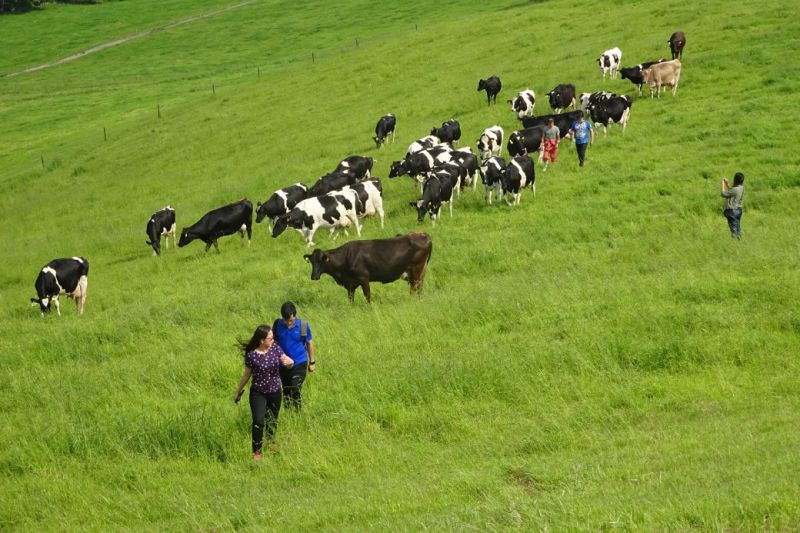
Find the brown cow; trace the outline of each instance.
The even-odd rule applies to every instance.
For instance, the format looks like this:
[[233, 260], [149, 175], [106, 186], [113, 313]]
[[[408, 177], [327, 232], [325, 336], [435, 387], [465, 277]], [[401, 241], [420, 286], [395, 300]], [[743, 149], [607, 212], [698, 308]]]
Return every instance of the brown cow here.
[[319, 280], [322, 274], [329, 274], [340, 285], [347, 289], [349, 299], [353, 303], [356, 288], [360, 286], [368, 303], [371, 302], [370, 281], [389, 283], [401, 278], [408, 280], [412, 292], [421, 290], [425, 273], [432, 251], [432, 242], [430, 236], [423, 232], [414, 232], [386, 239], [351, 241], [337, 248], [329, 250], [316, 249], [310, 254], [304, 255], [304, 259], [312, 265], [311, 280]]
[[672, 55], [672, 59], [681, 59], [683, 49], [686, 43], [685, 35], [681, 30], [672, 34], [668, 42]]
[[655, 64], [646, 69], [642, 70], [642, 74], [644, 81], [650, 89], [651, 99], [654, 94], [654, 89], [658, 94], [659, 98], [663, 86], [671, 86], [673, 97], [676, 93], [681, 71], [681, 63], [679, 59]]

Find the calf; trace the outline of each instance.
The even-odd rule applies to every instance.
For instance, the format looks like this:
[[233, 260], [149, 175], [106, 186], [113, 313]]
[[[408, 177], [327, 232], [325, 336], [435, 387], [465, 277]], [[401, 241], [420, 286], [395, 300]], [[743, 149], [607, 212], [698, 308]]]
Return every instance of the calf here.
[[297, 183], [293, 185], [276, 191], [269, 197], [265, 203], [257, 202], [256, 223], [260, 223], [265, 217], [269, 219], [269, 228], [271, 232], [273, 222], [277, 217], [289, 212], [296, 204], [307, 197], [308, 189], [303, 183]]
[[510, 157], [525, 155], [531, 152], [539, 151], [539, 161], [541, 162], [543, 158], [543, 145], [542, 140], [545, 127], [543, 124], [516, 131], [511, 134], [507, 146]]
[[55, 303], [58, 316], [61, 316], [59, 298], [60, 294], [65, 294], [69, 297], [74, 299], [76, 303], [78, 314], [82, 315], [87, 296], [89, 264], [84, 257], [73, 257], [53, 260], [44, 266], [39, 273], [35, 281], [35, 287], [37, 294], [37, 298], [31, 298], [31, 306], [39, 305], [41, 316], [50, 311], [51, 304]]
[[452, 205], [453, 183], [452, 178], [453, 174], [448, 170], [441, 170], [427, 177], [423, 185], [422, 199], [409, 204], [417, 210], [418, 218], [418, 222], [423, 222], [426, 213], [429, 213], [433, 226], [439, 216], [442, 203], [449, 203], [450, 216], [452, 216]]
[[512, 109], [520, 120], [525, 116], [532, 116], [535, 103], [535, 94], [533, 90], [529, 89], [522, 90], [513, 100], [506, 101], [511, 105]]
[[482, 181], [484, 185], [484, 194], [485, 200], [491, 205], [493, 192], [499, 199], [502, 186], [502, 181], [506, 168], [506, 164], [504, 158], [495, 156], [483, 161], [480, 170]]
[[380, 180], [376, 179], [372, 179], [356, 183], [355, 185], [346, 186], [343, 190], [352, 190], [356, 193], [358, 200], [356, 207], [356, 213], [359, 218], [364, 218], [378, 214], [380, 218], [380, 226], [384, 229], [384, 214], [383, 205], [382, 186]]
[[357, 198], [354, 191], [335, 191], [330, 194], [308, 198], [298, 203], [289, 213], [280, 216], [276, 219], [272, 234], [273, 239], [277, 237], [289, 227], [296, 229], [303, 235], [307, 246], [313, 246], [313, 234], [320, 229], [327, 228], [331, 229], [331, 236], [335, 238], [335, 231], [339, 228], [347, 228], [351, 224], [356, 226], [358, 234], [360, 235], [360, 227], [357, 216], [356, 208]]
[[684, 33], [681, 30], [672, 34], [669, 39], [668, 44], [670, 48], [673, 60], [682, 58], [682, 52], [684, 48], [686, 41]]
[[596, 104], [590, 104], [588, 108], [592, 121], [595, 125], [599, 124], [603, 124], [604, 137], [606, 136], [608, 124], [613, 123], [620, 124], [624, 134], [633, 100], [628, 96], [616, 96]]
[[389, 114], [382, 116], [379, 120], [375, 128], [375, 135], [373, 138], [377, 148], [381, 148], [385, 143], [387, 137], [391, 135], [392, 143], [394, 142], [396, 123], [396, 117], [390, 113]]
[[373, 158], [358, 155], [354, 155], [346, 158], [339, 163], [333, 172], [336, 173], [340, 172], [352, 174], [359, 180], [368, 179], [371, 177], [370, 172], [373, 166], [374, 162]]
[[637, 86], [639, 96], [642, 96], [642, 89], [644, 82], [642, 71], [643, 70], [657, 63], [666, 61], [663, 58], [656, 61], [642, 63], [634, 67], [620, 69], [620, 74], [622, 79], [627, 79]]
[[657, 63], [642, 71], [644, 79], [650, 89], [651, 99], [654, 95], [654, 88], [659, 98], [663, 86], [672, 86], [673, 97], [676, 93], [681, 71], [681, 64], [680, 60], [676, 59], [661, 63]]
[[430, 134], [437, 137], [441, 143], [445, 143], [451, 145], [460, 139], [461, 135], [460, 123], [454, 119], [450, 119], [442, 124], [440, 128], [432, 127]]
[[606, 73], [609, 73], [611, 79], [615, 79], [621, 63], [622, 52], [617, 46], [602, 53], [597, 62], [603, 75], [603, 79], [605, 79]]
[[401, 278], [406, 279], [412, 292], [421, 291], [427, 265], [430, 259], [432, 250], [432, 242], [428, 233], [416, 232], [387, 239], [351, 241], [335, 249], [325, 250], [316, 249], [310, 254], [304, 255], [304, 259], [312, 265], [311, 280], [319, 280], [322, 274], [328, 274], [341, 286], [347, 288], [349, 300], [353, 303], [355, 290], [360, 286], [368, 303], [371, 302], [370, 282], [389, 283]]
[[172, 236], [173, 242], [173, 247], [175, 247], [176, 231], [176, 225], [175, 210], [168, 205], [164, 208], [153, 214], [148, 221], [146, 231], [148, 238], [147, 244], [152, 246], [154, 255], [160, 256], [161, 251], [160, 240], [162, 235], [165, 236], [165, 241], [166, 249], [169, 249], [169, 237]]
[[501, 81], [497, 76], [492, 76], [485, 80], [483, 79], [479, 80], [477, 91], [485, 90], [487, 97], [487, 105], [491, 105], [493, 102], [496, 103], [496, 96], [500, 91], [502, 86]]
[[556, 114], [570, 106], [575, 110], [576, 99], [575, 97], [576, 91], [574, 84], [559, 84], [554, 89], [547, 93], [550, 106]]
[[492, 156], [500, 155], [504, 136], [504, 129], [498, 125], [494, 125], [484, 130], [477, 142], [477, 146], [481, 159], [486, 159]]
[[217, 241], [219, 237], [233, 234], [239, 232], [243, 243], [246, 231], [249, 247], [252, 233], [252, 203], [245, 198], [238, 201], [216, 209], [207, 213], [196, 223], [183, 229], [178, 244], [179, 248], [185, 246], [196, 239], [200, 239], [207, 244], [205, 250], [207, 253], [213, 243], [218, 254], [219, 252]]
[[[507, 167], [503, 175], [502, 182], [503, 193], [506, 201], [509, 205], [519, 205], [521, 198], [521, 190], [526, 187], [531, 187], [535, 196], [536, 192], [535, 183], [534, 164], [530, 157], [526, 156], [518, 156], [513, 158]], [[509, 202], [508, 195], [512, 196], [512, 202]]]
[[307, 191], [306, 198], [309, 198], [323, 195], [335, 190], [338, 190], [345, 186], [354, 184], [358, 181], [356, 173], [340, 171], [334, 171], [319, 178], [315, 184]]

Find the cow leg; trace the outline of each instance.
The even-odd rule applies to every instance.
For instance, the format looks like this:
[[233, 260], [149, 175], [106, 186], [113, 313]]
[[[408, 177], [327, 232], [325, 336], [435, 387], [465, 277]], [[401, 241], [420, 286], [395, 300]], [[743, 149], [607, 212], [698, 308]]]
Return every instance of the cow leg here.
[[61, 317], [59, 296], [55, 295], [52, 300], [52, 302], [55, 306], [56, 308], [57, 314], [60, 318], [60, 315]]
[[215, 249], [218, 254], [220, 253], [218, 246], [218, 242], [217, 239], [214, 239], [213, 244]]
[[361, 283], [362, 292], [363, 292], [366, 299], [367, 303], [371, 303], [371, 300], [370, 285], [368, 280], [364, 279]]
[[532, 187], [534, 198], [536, 195], [536, 186], [535, 181], [534, 181], [531, 186]]
[[207, 253], [209, 250], [211, 246], [213, 241], [207, 241], [206, 243], [205, 252]]
[[453, 200], [452, 197], [448, 203], [449, 209], [449, 213], [452, 218], [453, 214]]
[[361, 236], [361, 232], [362, 228], [359, 220], [356, 214], [347, 217], [352, 221], [352, 223], [355, 225], [358, 237], [359, 236]]
[[304, 238], [305, 238], [307, 247], [311, 247], [315, 245], [315, 243], [313, 243], [313, 236], [315, 232], [315, 229], [307, 230], [302, 230], [302, 231]]
[[352, 303], [350, 304], [354, 303], [354, 295], [356, 287], [357, 286], [348, 286], [347, 288], [349, 301]]

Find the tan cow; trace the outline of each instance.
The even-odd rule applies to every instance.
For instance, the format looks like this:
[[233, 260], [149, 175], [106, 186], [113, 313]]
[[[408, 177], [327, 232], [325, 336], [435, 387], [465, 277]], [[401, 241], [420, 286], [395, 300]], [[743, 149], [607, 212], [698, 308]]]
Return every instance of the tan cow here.
[[672, 86], [673, 97], [676, 93], [681, 71], [681, 62], [677, 59], [654, 64], [647, 68], [641, 71], [645, 83], [649, 86], [652, 99], [655, 90], [658, 94], [659, 98], [663, 86]]

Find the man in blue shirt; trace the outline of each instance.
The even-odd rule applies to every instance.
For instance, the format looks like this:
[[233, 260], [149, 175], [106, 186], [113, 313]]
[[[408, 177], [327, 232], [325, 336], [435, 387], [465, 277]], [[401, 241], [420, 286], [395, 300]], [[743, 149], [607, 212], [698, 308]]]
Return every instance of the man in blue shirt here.
[[307, 373], [315, 371], [315, 360], [311, 330], [307, 323], [297, 318], [295, 305], [291, 302], [285, 302], [281, 308], [282, 319], [278, 319], [274, 322], [273, 329], [274, 338], [286, 355], [293, 360], [293, 365], [290, 369], [281, 365], [280, 370], [284, 402], [287, 407], [300, 408], [302, 403], [301, 398], [301, 389]]
[[594, 131], [590, 122], [586, 121], [583, 115], [581, 115], [578, 120], [573, 123], [570, 129], [570, 133], [574, 135], [575, 139], [576, 148], [579, 160], [579, 166], [584, 166], [585, 157], [587, 146], [594, 143]]

